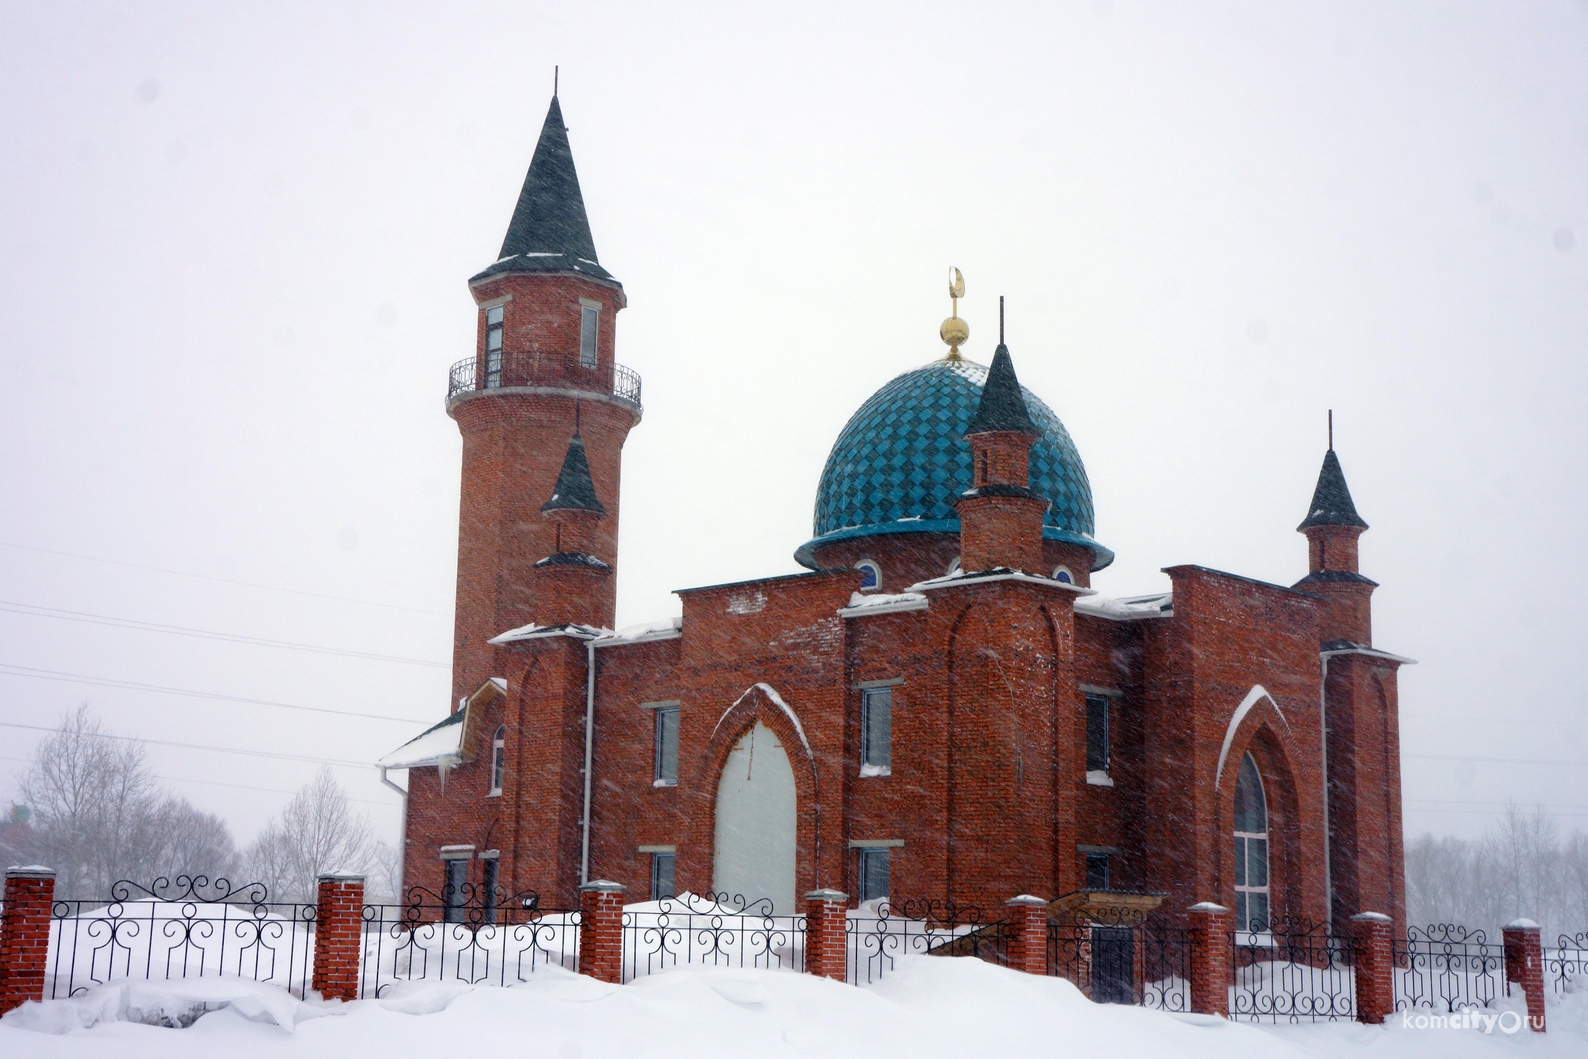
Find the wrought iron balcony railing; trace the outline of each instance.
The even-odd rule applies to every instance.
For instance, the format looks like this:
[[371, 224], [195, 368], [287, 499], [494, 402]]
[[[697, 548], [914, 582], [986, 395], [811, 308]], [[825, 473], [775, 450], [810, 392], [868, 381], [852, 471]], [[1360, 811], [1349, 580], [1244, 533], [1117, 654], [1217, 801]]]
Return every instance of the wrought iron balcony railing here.
[[518, 353], [489, 354], [484, 358], [472, 356], [456, 363], [451, 367], [447, 397], [449, 401], [462, 394], [499, 388], [534, 386], [563, 387], [608, 393], [642, 412], [640, 375], [632, 369], [614, 362], [609, 368], [569, 369], [551, 365], [546, 354]]

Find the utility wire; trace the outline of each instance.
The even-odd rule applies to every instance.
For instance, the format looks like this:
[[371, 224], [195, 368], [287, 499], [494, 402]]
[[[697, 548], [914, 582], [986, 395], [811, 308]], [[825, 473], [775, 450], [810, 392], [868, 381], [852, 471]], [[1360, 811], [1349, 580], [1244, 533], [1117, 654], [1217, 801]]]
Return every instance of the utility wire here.
[[297, 595], [431, 615], [449, 616], [448, 612], [412, 607], [252, 582], [99, 557], [52, 549], [0, 541], [0, 547], [19, 549], [192, 578]]
[[[367, 769], [374, 767], [372, 762], [349, 761], [286, 753], [223, 747], [119, 735], [108, 733], [85, 733], [81, 734], [102, 738], [187, 749], [192, 749], [281, 760], [289, 760], [352, 768]], [[0, 727], [55, 733], [61, 732], [61, 728], [0, 721]]]
[[0, 611], [31, 616], [57, 619], [246, 644], [298, 650], [317, 653], [450, 669], [450, 663], [336, 648], [171, 625], [62, 609], [5, 600], [0, 600]]
[[[158, 774], [151, 774], [155, 778], [170, 783], [194, 783], [261, 792], [294, 795], [300, 792], [274, 788], [269, 788], [185, 777], [175, 777]], [[377, 805], [389, 808], [396, 807], [392, 801], [357, 798], [349, 795], [347, 800], [366, 804]], [[0, 756], [0, 760], [30, 763], [32, 759], [10, 756]]]
[[229, 702], [367, 719], [376, 719], [411, 724], [421, 724], [425, 722], [413, 718], [293, 704], [135, 682], [26, 667], [0, 662], [0, 675], [111, 687]]
[[1553, 759], [1510, 758], [1449, 754], [1402, 753], [1403, 758], [1468, 762], [1561, 766], [1570, 767], [1588, 767], [1588, 761], [1573, 761]]

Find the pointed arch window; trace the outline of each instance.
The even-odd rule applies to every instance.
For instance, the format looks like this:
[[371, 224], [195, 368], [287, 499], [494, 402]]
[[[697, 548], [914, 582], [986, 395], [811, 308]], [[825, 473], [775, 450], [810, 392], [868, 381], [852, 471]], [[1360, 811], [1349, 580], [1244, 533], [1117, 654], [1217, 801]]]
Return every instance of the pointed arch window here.
[[500, 726], [494, 734], [492, 744], [491, 772], [489, 796], [494, 797], [501, 796], [502, 792], [505, 767], [505, 741], [506, 731], [505, 726]]
[[1234, 816], [1235, 920], [1237, 931], [1263, 932], [1269, 930], [1270, 912], [1269, 861], [1269, 841], [1264, 787], [1253, 757], [1248, 753], [1242, 759], [1235, 791]]

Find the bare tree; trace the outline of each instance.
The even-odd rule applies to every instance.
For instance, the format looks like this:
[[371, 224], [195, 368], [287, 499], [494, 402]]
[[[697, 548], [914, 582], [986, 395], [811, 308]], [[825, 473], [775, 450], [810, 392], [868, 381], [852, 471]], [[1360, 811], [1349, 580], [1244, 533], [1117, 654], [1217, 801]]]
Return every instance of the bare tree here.
[[249, 849], [246, 859], [251, 877], [267, 885], [272, 894], [283, 900], [312, 900], [316, 889], [316, 877], [322, 872], [335, 870], [368, 871], [375, 858], [375, 843], [369, 821], [352, 813], [346, 794], [326, 767], [287, 804], [278, 820], [272, 821]]
[[64, 718], [60, 728], [40, 742], [20, 789], [24, 801], [32, 811], [32, 829], [24, 845], [29, 858], [57, 871], [57, 892], [68, 897], [97, 898], [108, 896], [114, 882], [125, 877], [147, 885], [160, 875], [193, 874], [217, 875], [233, 871], [237, 862], [233, 840], [224, 822], [161, 790], [147, 762], [143, 744], [113, 737], [85, 703]]

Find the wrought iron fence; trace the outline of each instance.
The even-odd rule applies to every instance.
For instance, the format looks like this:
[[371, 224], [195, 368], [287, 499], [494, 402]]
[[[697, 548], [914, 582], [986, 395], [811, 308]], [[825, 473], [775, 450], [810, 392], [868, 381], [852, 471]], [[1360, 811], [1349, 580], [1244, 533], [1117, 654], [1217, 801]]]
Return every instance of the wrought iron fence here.
[[1552, 984], [1554, 992], [1561, 994], [1588, 989], [1588, 932], [1571, 935], [1562, 934], [1558, 936], [1557, 946], [1544, 952], [1545, 972]]
[[280, 985], [302, 998], [311, 983], [316, 906], [312, 904], [268, 901], [268, 889], [258, 882], [236, 887], [228, 879], [184, 874], [173, 879], [162, 877], [147, 886], [124, 879], [113, 884], [109, 900], [55, 900], [46, 968], [46, 997], [61, 998], [78, 995], [97, 985], [123, 979], [163, 980], [231, 976]]
[[[456, 362], [449, 369], [448, 401], [460, 394], [494, 388], [534, 385], [544, 377], [541, 352], [517, 352], [491, 356], [488, 361], [475, 355]], [[642, 381], [640, 375], [629, 367], [614, 363], [605, 379], [600, 379], [596, 369], [578, 369], [575, 375], [562, 382], [567, 385], [589, 387], [594, 376], [605, 391], [641, 410]]]
[[540, 908], [538, 895], [528, 890], [509, 896], [504, 889], [464, 884], [459, 891], [440, 895], [421, 887], [411, 887], [401, 905], [365, 904], [363, 911], [363, 945], [359, 991], [360, 997], [379, 997], [396, 983], [438, 981], [502, 985], [525, 981], [538, 969], [549, 966], [577, 970], [579, 910]]
[[1504, 975], [1503, 945], [1488, 943], [1484, 930], [1473, 930], [1454, 924], [1437, 924], [1422, 928], [1409, 927], [1405, 938], [1392, 940], [1396, 1010], [1426, 1007], [1452, 1012], [1462, 1008], [1489, 1006], [1498, 995], [1503, 995]]
[[1232, 988], [1229, 1017], [1247, 1021], [1291, 1022], [1350, 1020], [1355, 1016], [1354, 970], [1354, 948], [1351, 940], [1330, 935], [1325, 927], [1304, 918], [1284, 915], [1270, 921], [1268, 931], [1236, 931], [1230, 936]]
[[1008, 965], [1008, 936], [1006, 920], [985, 920], [981, 909], [948, 901], [909, 899], [885, 902], [850, 913], [846, 925], [846, 980], [852, 984], [870, 984], [895, 970], [898, 957], [910, 954], [974, 957], [1003, 965]]
[[681, 895], [627, 908], [622, 917], [622, 981], [626, 981], [679, 966], [694, 965], [803, 971], [806, 917], [802, 915], [775, 915], [770, 899], [750, 900], [736, 894]]
[[1191, 1010], [1192, 931], [1169, 925], [1141, 909], [1113, 908], [1077, 912], [1065, 920], [1047, 923], [1048, 974], [1069, 979], [1094, 1002], [1132, 1004], [1179, 1013]]

